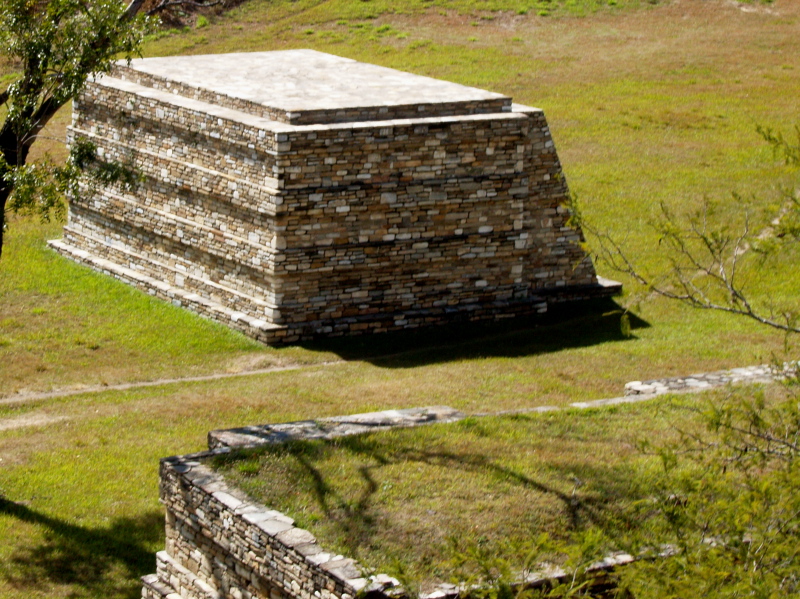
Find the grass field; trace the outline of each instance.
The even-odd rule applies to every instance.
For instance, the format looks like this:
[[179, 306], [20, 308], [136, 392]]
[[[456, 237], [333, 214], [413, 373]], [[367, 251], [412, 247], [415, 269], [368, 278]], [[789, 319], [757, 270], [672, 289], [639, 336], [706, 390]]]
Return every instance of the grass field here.
[[[299, 526], [311, 530], [325, 549], [355, 558], [374, 571], [406, 576], [413, 586], [430, 593], [434, 584], [476, 578], [481, 568], [480, 554], [513, 564], [512, 570], [520, 571], [545, 534], [555, 543], [568, 543], [591, 529], [605, 536], [604, 546], [590, 560], [627, 547], [631, 530], [638, 525], [632, 518], [631, 504], [652, 499], [654, 491], [649, 484], [662, 465], [659, 456], [641, 452], [642, 442], [653, 438], [664, 444], [677, 442], [676, 426], [685, 432], [698, 432], [697, 399], [684, 397], [643, 404], [627, 405], [590, 411], [572, 411], [470, 418], [454, 423], [322, 441], [294, 442], [219, 456], [211, 462], [231, 482], [263, 504], [291, 515]], [[538, 556], [562, 563], [566, 556], [541, 551]]]
[[[154, 552], [163, 547], [161, 512], [157, 499], [157, 458], [201, 449], [210, 429], [391, 408], [446, 404], [470, 413], [565, 403], [620, 394], [624, 382], [764, 362], [784, 351], [783, 338], [748, 322], [651, 299], [637, 308], [633, 338], [624, 338], [619, 329], [620, 303], [603, 303], [502, 327], [491, 326], [271, 349], [66, 261], [45, 249], [44, 240], [59, 237], [59, 224], [40, 225], [23, 217], [13, 219], [0, 267], [0, 493], [0, 597], [138, 597], [138, 577], [154, 570]], [[758, 218], [777, 208], [781, 188], [797, 181], [757, 136], [756, 124], [787, 131], [798, 119], [796, 98], [800, 97], [800, 6], [787, 0], [741, 4], [722, 0], [597, 3], [410, 2], [401, 13], [385, 2], [252, 0], [203, 27], [154, 36], [145, 49], [146, 56], [307, 47], [510, 94], [516, 101], [542, 107], [547, 115], [570, 186], [580, 197], [587, 219], [621, 237], [647, 269], [663, 265], [656, 235], [648, 226], [661, 201], [687, 212], [707, 197], [720, 201], [719, 218], [734, 221], [738, 207], [731, 200], [731, 190], [749, 199]], [[302, 366], [294, 371], [26, 401], [22, 393], [264, 368], [272, 366]], [[796, 303], [800, 280], [794, 255], [752, 272], [751, 290], [760, 300]], [[63, 136], [66, 112], [49, 128], [49, 137]], [[52, 141], [38, 147], [57, 156], [63, 149]]]

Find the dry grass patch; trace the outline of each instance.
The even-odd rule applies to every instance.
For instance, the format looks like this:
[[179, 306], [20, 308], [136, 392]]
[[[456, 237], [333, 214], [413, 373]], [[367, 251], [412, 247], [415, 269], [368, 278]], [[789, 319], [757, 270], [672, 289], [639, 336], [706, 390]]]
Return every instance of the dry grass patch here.
[[299, 348], [270, 349], [224, 326], [152, 298], [136, 289], [64, 259], [44, 245], [45, 240], [60, 237], [61, 223], [42, 224], [32, 219], [16, 217], [11, 220], [0, 268], [0, 386], [0, 397], [27, 392], [36, 392], [138, 381], [147, 381], [220, 372], [237, 372], [291, 364], [308, 363], [336, 359], [333, 355], [307, 352]]

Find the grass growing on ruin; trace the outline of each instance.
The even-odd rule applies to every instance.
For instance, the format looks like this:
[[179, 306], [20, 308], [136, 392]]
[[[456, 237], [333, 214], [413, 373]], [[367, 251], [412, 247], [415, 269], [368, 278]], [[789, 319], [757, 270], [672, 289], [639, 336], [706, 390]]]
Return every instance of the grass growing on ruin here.
[[626, 514], [631, 503], [648, 497], [647, 481], [652, 470], [659, 468], [659, 457], [645, 454], [638, 448], [644, 438], [662, 445], [678, 438], [677, 428], [688, 432], [698, 427], [696, 408], [698, 401], [683, 398], [597, 410], [471, 418], [459, 422], [347, 437], [329, 441], [303, 441], [242, 451], [213, 458], [212, 463], [229, 481], [266, 506], [284, 512], [315, 535], [324, 550], [355, 558], [374, 572], [398, 573], [430, 593], [432, 583], [467, 581], [478, 576], [490, 558], [493, 565], [507, 561], [512, 572], [520, 572], [533, 551], [541, 559], [562, 562], [566, 557], [541, 544], [543, 534], [554, 544], [574, 542], [591, 529], [602, 533], [607, 539], [596, 549], [601, 555], [608, 551], [624, 549], [627, 530], [642, 523], [628, 521]]

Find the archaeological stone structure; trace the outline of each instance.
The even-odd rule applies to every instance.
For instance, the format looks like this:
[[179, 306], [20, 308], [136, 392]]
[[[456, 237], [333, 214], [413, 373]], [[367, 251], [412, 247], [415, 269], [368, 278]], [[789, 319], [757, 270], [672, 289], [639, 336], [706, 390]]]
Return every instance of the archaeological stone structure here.
[[[210, 451], [162, 459], [160, 470], [160, 497], [166, 509], [166, 548], [157, 554], [157, 573], [143, 577], [143, 599], [348, 599], [370, 592], [373, 599], [390, 599], [398, 581], [386, 575], [365, 573], [355, 560], [326, 550], [309, 531], [295, 526], [292, 518], [252, 500], [240, 490], [230, 485], [213, 469], [213, 459], [233, 450], [292, 440], [321, 439], [386, 430], [390, 428], [453, 422], [465, 417], [462, 413], [444, 406], [397, 410], [274, 425], [255, 426], [209, 433]], [[447, 599], [455, 599], [455, 593], [450, 593]]]
[[[239, 450], [252, 451], [263, 445], [296, 441], [330, 439], [349, 435], [376, 434], [394, 428], [453, 423], [466, 415], [445, 405], [359, 414], [288, 423], [252, 426], [209, 432], [209, 451], [165, 458], [160, 463], [160, 498], [166, 510], [166, 548], [156, 554], [156, 573], [143, 577], [142, 599], [357, 599], [404, 599], [409, 596], [394, 577], [364, 569], [356, 560], [329, 550], [319, 542], [311, 531], [297, 527], [291, 517], [255, 501], [237, 487], [231, 485], [215, 468], [214, 460]], [[468, 599], [470, 586], [433, 582], [418, 594], [419, 599]], [[556, 566], [543, 564], [518, 583], [530, 587], [547, 585], [572, 575]], [[588, 567], [588, 571], [598, 574], [632, 561], [630, 554], [614, 553]]]
[[581, 247], [581, 232], [569, 226], [568, 190], [544, 114], [538, 109], [514, 104], [506, 96], [308, 50], [143, 59], [117, 64], [112, 73], [90, 82], [75, 103], [69, 138], [85, 138], [96, 144], [101, 159], [125, 163], [139, 175], [135, 187], [86, 185], [71, 201], [63, 239], [50, 243], [60, 253], [139, 287], [159, 297], [221, 321], [267, 343], [289, 343], [320, 336], [386, 331], [447, 322], [498, 318], [542, 312], [549, 303], [612, 294], [620, 286], [598, 278]]

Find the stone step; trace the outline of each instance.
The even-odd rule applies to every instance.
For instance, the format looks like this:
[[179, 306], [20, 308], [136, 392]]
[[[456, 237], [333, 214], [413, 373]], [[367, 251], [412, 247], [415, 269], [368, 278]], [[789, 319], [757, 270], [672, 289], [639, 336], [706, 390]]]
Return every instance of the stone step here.
[[[150, 232], [151, 237], [158, 238], [158, 246], [162, 245], [161, 239], [169, 239], [173, 244], [190, 245], [195, 251], [235, 262], [251, 268], [269, 269], [274, 261], [275, 250], [264, 243], [204, 224], [145, 203], [142, 199], [118, 194], [107, 188], [87, 199], [79, 198], [73, 199], [71, 203], [71, 211], [74, 216], [73, 222], [85, 217], [97, 221], [96, 214], [111, 223], [123, 223], [128, 226]], [[273, 241], [274, 236], [270, 233], [264, 241], [269, 243]]]
[[[222, 137], [212, 132], [197, 130], [196, 123], [165, 121], [151, 111], [137, 111], [137, 129], [120, 132], [113, 112], [94, 106], [89, 110], [79, 113], [79, 119], [67, 130], [70, 138], [78, 136], [90, 139], [104, 155], [108, 152], [130, 158], [132, 153], [139, 153], [152, 163], [141, 167], [157, 173], [163, 168], [183, 173], [181, 178], [188, 179], [193, 174], [202, 178], [210, 175], [219, 179], [221, 183], [234, 182], [253, 185], [257, 188], [265, 188], [273, 193], [278, 182], [274, 177], [274, 170], [276, 153], [261, 144], [256, 145], [241, 138]], [[137, 135], [136, 131], [147, 127], [159, 129], [165, 135], [161, 139]]]
[[[176, 287], [169, 283], [101, 257], [88, 251], [60, 240], [53, 240], [47, 244], [66, 257], [140, 288], [150, 294], [179, 306], [187, 308], [201, 315], [221, 322], [248, 335], [266, 343], [279, 343], [286, 334], [286, 328], [231, 308], [202, 296], [194, 291]], [[227, 289], [231, 299], [237, 300], [239, 304], [246, 297], [234, 290]], [[131, 255], [130, 260], [139, 260], [136, 256]]]
[[[117, 186], [110, 187], [110, 192], [128, 201], [135, 201], [146, 207], [225, 233], [235, 238], [243, 239], [273, 251], [273, 245], [275, 218], [264, 212], [259, 211], [257, 206], [244, 206], [232, 203], [223, 198], [193, 188], [164, 186], [160, 181], [145, 177], [137, 186], [135, 190], [122, 190]], [[107, 202], [104, 191], [94, 187], [83, 187], [80, 196], [71, 198], [70, 204], [98, 210]]]
[[[170, 243], [168, 239], [159, 237], [155, 234], [128, 226], [115, 228], [100, 215], [86, 215], [78, 207], [72, 207], [70, 223], [64, 228], [64, 242], [152, 277], [166, 282], [175, 287], [193, 290], [214, 301], [225, 303], [230, 300], [234, 309], [274, 322], [276, 317], [272, 283], [264, 273], [253, 273], [247, 268], [229, 261], [218, 259], [181, 244]], [[253, 278], [260, 275], [260, 279]]]
[[[234, 66], [227, 55], [207, 56], [201, 73], [196, 72], [196, 61], [191, 57], [152, 58], [127, 65], [116, 63], [112, 72], [114, 77], [134, 82], [138, 85], [213, 104], [293, 125], [305, 125], [428, 117], [508, 112], [511, 108], [511, 97], [467, 87], [308, 50], [290, 50], [281, 52], [238, 54]], [[306, 75], [301, 84], [296, 80], [298, 69]], [[245, 69], [247, 77], [231, 77]]]
[[200, 577], [176, 561], [165, 551], [161, 551], [156, 554], [157, 570], [157, 578], [164, 584], [175, 590], [176, 594], [183, 599], [223, 599], [224, 595]]
[[143, 586], [141, 595], [142, 599], [182, 599], [180, 595], [169, 585], [160, 580], [157, 574], [153, 574], [142, 577]]
[[206, 157], [206, 165], [202, 164], [202, 151], [198, 151], [201, 155], [195, 162], [187, 162], [174, 155], [156, 152], [141, 147], [133, 140], [126, 142], [98, 135], [72, 126], [69, 130], [70, 138], [81, 137], [89, 139], [101, 149], [103, 158], [124, 164], [135, 163], [139, 174], [153, 179], [164, 185], [212, 194], [232, 204], [263, 213], [274, 214], [276, 207], [280, 202], [272, 169], [259, 170], [235, 163], [231, 164], [223, 152]]

